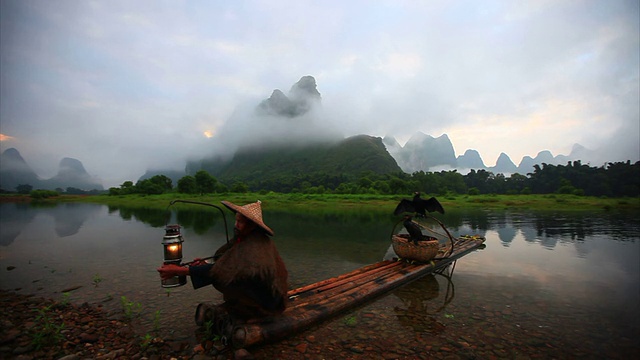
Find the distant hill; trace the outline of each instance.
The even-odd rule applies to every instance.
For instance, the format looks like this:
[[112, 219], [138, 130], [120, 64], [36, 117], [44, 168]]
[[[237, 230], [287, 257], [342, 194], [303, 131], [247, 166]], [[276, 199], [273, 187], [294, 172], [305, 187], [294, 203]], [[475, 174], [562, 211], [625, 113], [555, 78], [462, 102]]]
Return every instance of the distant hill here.
[[49, 179], [41, 179], [30, 167], [15, 148], [11, 148], [4, 151], [0, 156], [0, 189], [7, 191], [14, 191], [18, 185], [30, 185], [35, 189], [42, 189], [53, 190], [60, 188], [65, 190], [69, 187], [76, 188], [82, 190], [103, 190], [103, 185], [97, 180], [91, 177], [86, 171], [83, 165], [79, 160], [71, 158], [64, 158], [60, 161], [57, 174], [53, 177]]
[[575, 144], [570, 154], [553, 156], [551, 152], [547, 150], [540, 151], [535, 158], [524, 156], [517, 167], [506, 153], [501, 153], [493, 167], [487, 167], [477, 150], [467, 149], [463, 155], [455, 157], [453, 146], [446, 133], [436, 138], [417, 131], [404, 146], [400, 145], [394, 137], [386, 136], [383, 140], [387, 150], [392, 155], [404, 172], [411, 173], [418, 171], [435, 171], [448, 168], [461, 170], [461, 172], [472, 169], [477, 170], [483, 169], [494, 173], [511, 174], [516, 172], [525, 175], [534, 171], [534, 165], [544, 163], [554, 165], [564, 165], [570, 161], [581, 160], [585, 162], [594, 157], [594, 152], [585, 148], [579, 144]]
[[333, 143], [317, 143], [306, 146], [301, 145], [290, 147], [280, 146], [254, 148], [246, 147], [238, 150], [231, 160], [225, 160], [213, 157], [199, 162], [192, 162], [187, 167], [187, 172], [192, 175], [201, 168], [205, 170], [222, 181], [236, 180], [251, 181], [262, 178], [270, 178], [296, 176], [313, 173], [321, 173], [329, 175], [357, 175], [369, 171], [379, 174], [401, 172], [400, 168], [396, 162], [385, 149], [381, 138], [364, 135], [359, 135]]
[[321, 94], [317, 91], [315, 78], [311, 76], [303, 76], [298, 82], [293, 85], [289, 92], [289, 98], [280, 89], [275, 89], [270, 97], [259, 104], [256, 110], [258, 113], [281, 116], [291, 118], [303, 115], [309, 111], [315, 105], [320, 103], [321, 99]]
[[495, 174], [501, 173], [504, 174], [512, 174], [518, 172], [518, 168], [513, 162], [507, 154], [501, 153], [498, 158], [494, 167], [490, 167], [489, 170]]
[[103, 190], [103, 186], [96, 180], [87, 173], [83, 165], [79, 160], [71, 158], [64, 158], [60, 161], [57, 174], [52, 178], [43, 181], [43, 188], [48, 189], [53, 189], [60, 188], [64, 189], [71, 187], [83, 190]]
[[487, 169], [479, 153], [475, 150], [467, 149], [463, 155], [457, 157], [456, 161], [457, 163], [456, 167], [460, 169]]
[[247, 182], [271, 181], [288, 177], [299, 177], [307, 174], [346, 175], [358, 175], [364, 172], [382, 173], [402, 172], [395, 159], [386, 150], [381, 138], [364, 135], [353, 136], [346, 139], [331, 129], [322, 114], [321, 94], [317, 89], [316, 80], [311, 76], [304, 76], [292, 86], [287, 95], [278, 89], [274, 90], [269, 98], [262, 101], [247, 112], [237, 112], [237, 116], [212, 139], [212, 143], [223, 144], [230, 139], [236, 140], [233, 144], [243, 144], [230, 154], [228, 149], [212, 148], [211, 154], [204, 154], [201, 160], [187, 162], [186, 173], [192, 175], [202, 168], [223, 182], [232, 183], [237, 180]]
[[7, 191], [14, 191], [18, 185], [31, 185], [35, 189], [41, 187], [41, 180], [21, 156], [17, 149], [13, 148], [9, 148], [0, 155], [0, 189]]
[[438, 167], [446, 167], [455, 168], [457, 165], [455, 154], [452, 144], [446, 133], [437, 138], [425, 134], [421, 132], [417, 132], [407, 142], [404, 147], [400, 146], [394, 138], [390, 137], [385, 137], [385, 143], [389, 152], [396, 160], [398, 164], [404, 172], [411, 173], [418, 171], [426, 171], [431, 168]]

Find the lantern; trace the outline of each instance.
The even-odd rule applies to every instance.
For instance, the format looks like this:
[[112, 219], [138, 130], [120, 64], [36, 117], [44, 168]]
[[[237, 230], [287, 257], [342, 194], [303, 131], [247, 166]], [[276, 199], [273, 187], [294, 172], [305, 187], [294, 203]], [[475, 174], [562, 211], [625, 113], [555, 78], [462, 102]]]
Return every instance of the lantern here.
[[[164, 252], [164, 264], [174, 264], [179, 266], [182, 261], [182, 244], [184, 240], [180, 232], [180, 225], [167, 225], [165, 228], [165, 234], [162, 241]], [[169, 279], [162, 280], [162, 287], [167, 288], [182, 286], [186, 284], [186, 276], [182, 275], [183, 276], [175, 276]]]

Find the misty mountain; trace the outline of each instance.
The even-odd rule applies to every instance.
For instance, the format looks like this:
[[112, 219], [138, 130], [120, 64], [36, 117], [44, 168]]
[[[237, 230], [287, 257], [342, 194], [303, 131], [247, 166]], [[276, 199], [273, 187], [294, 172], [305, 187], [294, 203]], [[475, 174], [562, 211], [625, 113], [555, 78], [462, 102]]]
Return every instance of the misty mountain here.
[[22, 157], [17, 149], [13, 148], [9, 148], [0, 155], [0, 189], [8, 191], [14, 191], [17, 186], [23, 184], [30, 184], [34, 189], [41, 187], [41, 180]]
[[490, 167], [488, 170], [496, 174], [500, 173], [504, 174], [508, 176], [507, 174], [512, 174], [518, 172], [518, 168], [513, 162], [507, 154], [501, 153], [498, 158], [494, 167]]
[[550, 151], [546, 150], [539, 152], [535, 158], [531, 158], [530, 156], [524, 156], [521, 161], [518, 167], [518, 171], [523, 174], [530, 173], [534, 170], [534, 165], [539, 164], [545, 163], [550, 164], [555, 164], [553, 165], [560, 163], [554, 157]]
[[586, 163], [591, 159], [596, 157], [593, 151], [586, 148], [579, 144], [574, 144], [571, 153], [568, 155], [558, 155], [554, 157], [552, 153], [548, 150], [540, 151], [534, 159], [529, 156], [523, 157], [518, 167], [518, 173], [525, 175], [534, 171], [534, 165], [540, 165], [544, 163], [552, 165], [565, 165], [571, 161], [580, 160]]
[[17, 149], [11, 148], [4, 151], [0, 157], [0, 189], [8, 191], [14, 191], [17, 186], [23, 184], [31, 185], [35, 189], [41, 189], [54, 190], [57, 188], [65, 189], [71, 187], [83, 190], [103, 190], [103, 185], [87, 173], [83, 165], [79, 160], [70, 158], [64, 158], [60, 161], [57, 174], [53, 177], [49, 179], [40, 179], [21, 156]]
[[425, 134], [421, 132], [416, 132], [407, 142], [404, 147], [400, 146], [394, 138], [390, 137], [385, 137], [388, 151], [396, 160], [398, 164], [404, 172], [411, 173], [418, 171], [425, 171], [435, 167], [448, 167], [455, 168], [457, 165], [455, 154], [452, 144], [446, 133], [437, 138]]
[[253, 107], [248, 109], [239, 108], [212, 141], [211, 154], [204, 154], [201, 160], [187, 162], [186, 173], [192, 175], [202, 168], [223, 182], [231, 183], [237, 180], [248, 182], [292, 176], [297, 177], [312, 173], [321, 173], [329, 175], [358, 175], [363, 172], [386, 173], [402, 171], [396, 161], [386, 150], [381, 138], [365, 135], [361, 135], [345, 138], [329, 127], [320, 110], [322, 97], [312, 76], [304, 76], [293, 85], [286, 96], [280, 89], [273, 90], [271, 96]]
[[238, 150], [231, 160], [227, 160], [217, 157], [213, 157], [197, 162], [191, 162], [187, 167], [187, 172], [191, 175], [202, 168], [222, 181], [229, 182], [235, 180], [252, 181], [303, 175], [313, 173], [322, 173], [328, 175], [359, 175], [363, 172], [371, 171], [379, 174], [401, 172], [400, 168], [396, 162], [386, 150], [381, 138], [364, 135], [358, 135], [335, 142], [313, 143], [306, 146], [285, 146], [277, 145], [262, 147], [245, 147]]
[[103, 186], [95, 179], [90, 176], [86, 171], [83, 165], [79, 160], [71, 158], [64, 158], [60, 161], [57, 174], [51, 178], [42, 182], [45, 189], [51, 189], [72, 187], [83, 190], [91, 190], [95, 189], [99, 190], [103, 190]]
[[460, 169], [487, 169], [479, 153], [475, 150], [467, 149], [463, 155], [458, 156], [456, 160], [457, 164], [456, 167]]
[[317, 89], [317, 85], [314, 77], [310, 76], [304, 76], [291, 87], [288, 98], [280, 89], [275, 89], [269, 98], [261, 102], [258, 106], [256, 110], [259, 114], [266, 114], [292, 118], [303, 115], [310, 111], [313, 106], [320, 103], [321, 99], [321, 95]]
[[501, 173], [507, 175], [515, 172], [525, 175], [534, 171], [534, 164], [564, 165], [570, 161], [580, 160], [587, 163], [589, 159], [595, 158], [594, 152], [578, 144], [574, 145], [570, 154], [553, 156], [551, 152], [547, 150], [540, 151], [535, 158], [524, 156], [517, 167], [506, 153], [501, 153], [493, 167], [487, 167], [477, 150], [467, 149], [464, 154], [455, 158], [453, 146], [446, 133], [437, 138], [418, 132], [411, 137], [404, 147], [400, 145], [394, 137], [386, 136], [383, 140], [387, 150], [394, 158], [403, 171], [410, 173], [418, 171], [437, 171], [448, 168], [457, 169], [464, 173], [469, 169], [490, 171], [496, 174]]

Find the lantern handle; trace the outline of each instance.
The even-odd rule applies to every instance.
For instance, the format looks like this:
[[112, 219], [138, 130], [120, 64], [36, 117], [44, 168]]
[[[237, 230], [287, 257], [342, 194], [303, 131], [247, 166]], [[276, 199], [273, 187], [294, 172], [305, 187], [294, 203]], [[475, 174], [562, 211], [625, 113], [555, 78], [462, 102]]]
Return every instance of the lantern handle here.
[[225, 213], [221, 207], [211, 204], [202, 202], [186, 200], [182, 200], [178, 199], [177, 200], [173, 200], [171, 201], [169, 206], [173, 205], [178, 202], [185, 203], [201, 205], [213, 207], [217, 209], [221, 212], [223, 219], [224, 225], [227, 244], [229, 243], [229, 235], [228, 230]]

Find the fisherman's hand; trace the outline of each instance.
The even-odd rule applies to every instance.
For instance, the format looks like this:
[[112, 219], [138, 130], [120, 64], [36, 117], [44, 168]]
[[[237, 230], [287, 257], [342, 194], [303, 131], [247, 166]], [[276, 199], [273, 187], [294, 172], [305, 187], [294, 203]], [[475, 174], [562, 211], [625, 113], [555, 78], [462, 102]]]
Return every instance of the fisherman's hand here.
[[157, 270], [160, 275], [162, 280], [166, 280], [171, 278], [175, 276], [185, 275], [189, 275], [189, 269], [186, 267], [179, 266], [175, 264], [164, 264], [159, 268]]
[[200, 258], [195, 258], [190, 264], [190, 266], [196, 266], [207, 265], [207, 262], [204, 260]]

